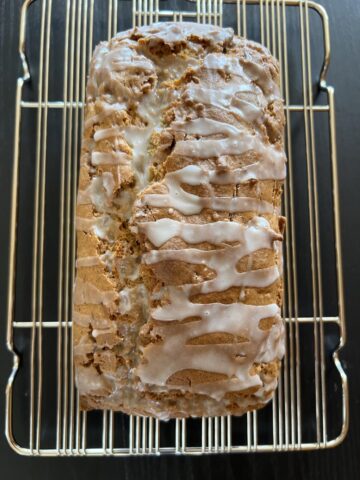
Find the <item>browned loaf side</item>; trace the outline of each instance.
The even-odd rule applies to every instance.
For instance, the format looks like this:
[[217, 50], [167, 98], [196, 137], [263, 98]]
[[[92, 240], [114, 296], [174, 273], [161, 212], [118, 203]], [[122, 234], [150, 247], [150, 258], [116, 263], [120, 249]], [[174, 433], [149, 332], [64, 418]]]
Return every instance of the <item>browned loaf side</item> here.
[[127, 31], [97, 46], [92, 60], [87, 90], [77, 209], [77, 264], [73, 319], [76, 380], [83, 409], [109, 409], [161, 418], [231, 414], [238, 415], [266, 404], [274, 391], [284, 350], [283, 327], [280, 311], [282, 294], [282, 237], [285, 221], [280, 215], [282, 185], [285, 177], [285, 155], [283, 149], [284, 105], [279, 93], [279, 64], [262, 45], [234, 36], [232, 29], [186, 23], [163, 23]]

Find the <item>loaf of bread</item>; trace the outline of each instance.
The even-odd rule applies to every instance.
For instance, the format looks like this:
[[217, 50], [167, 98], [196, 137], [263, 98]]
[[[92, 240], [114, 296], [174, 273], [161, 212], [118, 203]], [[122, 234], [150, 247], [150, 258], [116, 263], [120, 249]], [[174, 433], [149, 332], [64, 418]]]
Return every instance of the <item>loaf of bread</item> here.
[[87, 88], [77, 210], [77, 271], [74, 291], [73, 332], [76, 381], [83, 409], [109, 409], [164, 419], [179, 417], [240, 414], [266, 405], [275, 390], [284, 349], [284, 330], [280, 312], [282, 293], [282, 239], [285, 219], [280, 216], [282, 186], [286, 172], [283, 144], [284, 114], [279, 89], [279, 65], [264, 46], [235, 36], [231, 29], [192, 23], [159, 23], [123, 32], [97, 47], [92, 60]]

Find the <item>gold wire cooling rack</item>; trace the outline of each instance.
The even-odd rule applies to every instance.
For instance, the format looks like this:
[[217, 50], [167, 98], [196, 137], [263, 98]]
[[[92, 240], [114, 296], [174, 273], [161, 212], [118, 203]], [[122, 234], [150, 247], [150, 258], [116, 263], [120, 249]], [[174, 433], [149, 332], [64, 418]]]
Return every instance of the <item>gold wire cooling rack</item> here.
[[[347, 379], [337, 354], [345, 342], [345, 331], [335, 125], [334, 90], [326, 82], [330, 53], [328, 18], [323, 6], [308, 0], [25, 0], [21, 10], [19, 49], [23, 72], [17, 83], [11, 214], [7, 322], [7, 346], [13, 356], [13, 367], [6, 390], [6, 436], [13, 449], [20, 454], [43, 456], [88, 456], [174, 453], [189, 454], [224, 452], [307, 450], [336, 446], [343, 440], [348, 428], [348, 394]], [[168, 422], [111, 412], [81, 412], [74, 382], [71, 346], [72, 337], [71, 310], [75, 247], [73, 216], [76, 199], [78, 161], [87, 68], [95, 43], [133, 25], [140, 25], [163, 20], [195, 21], [233, 27], [237, 33], [265, 44], [279, 59], [281, 70], [281, 89], [285, 100], [288, 176], [284, 194], [284, 212], [288, 220], [284, 257], [285, 300], [283, 310], [286, 332], [286, 353], [276, 395], [265, 409], [237, 418], [226, 417], [176, 420]]]

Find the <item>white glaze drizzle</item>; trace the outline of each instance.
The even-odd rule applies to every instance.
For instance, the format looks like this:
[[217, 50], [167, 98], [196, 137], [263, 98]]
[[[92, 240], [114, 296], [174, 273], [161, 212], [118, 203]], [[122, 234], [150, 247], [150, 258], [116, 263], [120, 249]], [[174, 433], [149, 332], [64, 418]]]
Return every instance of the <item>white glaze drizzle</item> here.
[[[137, 112], [142, 119], [147, 125], [146, 127], [131, 125], [124, 127], [113, 126], [109, 128], [97, 129], [94, 134], [94, 140], [97, 142], [116, 136], [122, 136], [133, 150], [131, 155], [121, 151], [113, 152], [101, 152], [93, 151], [91, 157], [91, 162], [93, 166], [108, 165], [122, 165], [131, 166], [137, 178], [137, 189], [141, 189], [146, 185], [148, 177], [148, 169], [150, 157], [148, 150], [149, 143], [152, 133], [158, 129], [160, 124], [161, 114], [175, 94], [170, 95], [167, 91], [160, 92], [151, 91], [150, 93], [143, 95], [137, 104]], [[99, 120], [100, 113], [95, 120]], [[105, 114], [110, 110], [107, 107]], [[109, 111], [116, 111], [116, 107], [115, 109]]]
[[79, 268], [84, 267], [88, 267], [100, 265], [104, 265], [111, 272], [113, 269], [115, 258], [115, 252], [108, 251], [101, 255], [81, 257], [78, 257], [76, 261], [76, 267]]
[[109, 335], [107, 334], [116, 335], [117, 333], [117, 325], [114, 323], [109, 325], [105, 328], [94, 328], [92, 331], [92, 335], [95, 339], [102, 336], [103, 335]]
[[102, 304], [107, 307], [112, 311], [116, 311], [117, 307], [115, 302], [118, 298], [118, 293], [113, 290], [99, 290], [96, 286], [89, 282], [85, 282], [79, 277], [78, 277], [75, 284], [73, 299], [74, 305], [91, 304]]
[[89, 186], [84, 190], [78, 190], [78, 196], [77, 201], [78, 205], [89, 204], [93, 204], [98, 212], [104, 212], [108, 211], [112, 204], [113, 197], [113, 193], [115, 186], [115, 182], [112, 173], [108, 172], [104, 172], [98, 176], [94, 176], [91, 180]]
[[265, 73], [267, 67], [251, 60], [251, 58], [243, 59], [239, 59], [235, 57], [230, 57], [220, 54], [210, 54], [205, 57], [204, 63], [204, 67], [210, 70], [221, 70], [234, 76], [240, 77], [243, 82], [248, 83], [256, 81], [263, 91], [264, 94], [268, 101], [272, 101], [279, 98], [280, 92], [278, 85], [274, 82], [270, 76]]
[[[109, 99], [114, 101], [109, 103], [119, 102], [127, 105], [131, 97], [136, 97], [142, 94], [141, 82], [156, 74], [154, 65], [152, 61], [143, 55], [139, 54], [136, 49], [136, 43], [128, 39], [124, 41], [113, 45], [109, 49], [109, 44], [103, 43], [96, 48], [90, 71], [90, 75], [87, 90], [88, 97], [93, 98], [104, 96]], [[142, 81], [138, 84], [125, 82], [130, 77], [141, 77]]]
[[[204, 139], [179, 141], [175, 146], [174, 153], [189, 156], [195, 156], [199, 158], [218, 157], [228, 154], [234, 154], [239, 155], [253, 149], [262, 159], [255, 163], [239, 168], [225, 174], [213, 174], [213, 177], [219, 179], [222, 175], [223, 179], [220, 183], [240, 183], [250, 179], [263, 180], [269, 179], [280, 180], [284, 180], [286, 173], [286, 159], [284, 151], [271, 144], [265, 145], [258, 133], [251, 134], [247, 129], [239, 129], [232, 125], [206, 118], [200, 118], [186, 122], [173, 122], [171, 128], [192, 135], [197, 134], [203, 137], [220, 134], [226, 138], [211, 140]], [[219, 180], [212, 180], [210, 176], [211, 183], [219, 183]]]
[[94, 315], [81, 313], [75, 310], [74, 310], [72, 315], [73, 321], [76, 324], [82, 327], [88, 328], [90, 325], [94, 328], [100, 329], [104, 329], [108, 327], [109, 325], [109, 319], [107, 318], [96, 318]]
[[[165, 287], [166, 296], [169, 300], [168, 304], [152, 310], [152, 317], [159, 321], [183, 320], [189, 317], [201, 317], [201, 321], [162, 327], [154, 326], [152, 333], [163, 338], [162, 343], [145, 347], [144, 352], [147, 362], [140, 365], [138, 373], [143, 382], [164, 386], [171, 375], [185, 369], [191, 369], [226, 374], [230, 380], [204, 385], [190, 386], [191, 391], [204, 392], [218, 400], [228, 391], [240, 390], [263, 384], [258, 376], [249, 374], [254, 362], [268, 362], [282, 357], [282, 327], [279, 307], [274, 304], [262, 306], [247, 305], [236, 303], [228, 305], [218, 304], [194, 304], [189, 299], [192, 295], [223, 291], [233, 286], [244, 286], [260, 288], [268, 286], [279, 278], [279, 271], [277, 266], [243, 272], [238, 272], [236, 268], [238, 261], [246, 255], [263, 248], [274, 248], [274, 242], [280, 237], [269, 226], [266, 220], [255, 220], [247, 225], [226, 222], [195, 225], [180, 223], [171, 233], [180, 237], [186, 241], [191, 234], [192, 243], [197, 243], [205, 238], [217, 244], [237, 233], [238, 244], [234, 246], [226, 245], [220, 250], [199, 250], [190, 248], [179, 250], [153, 250], [143, 256], [143, 261], [148, 264], [174, 260], [195, 264], [201, 264], [213, 270], [217, 274], [214, 279], [203, 281], [199, 284], [190, 284]], [[187, 345], [188, 341], [198, 336], [222, 331], [234, 335], [245, 335], [248, 341], [240, 344], [212, 345]], [[271, 328], [270, 332], [265, 332], [258, 327], [259, 320], [268, 317], [276, 317], [276, 322]], [[162, 244], [164, 240], [163, 230], [164, 224], [160, 224], [162, 230], [156, 232], [153, 227], [154, 244]], [[213, 239], [208, 232], [219, 223], [218, 228], [224, 231]], [[181, 385], [186, 390], [190, 387]], [[137, 228], [143, 229], [140, 223]]]
[[159, 126], [162, 113], [167, 106], [171, 99], [174, 94], [165, 90], [161, 91], [153, 91], [145, 95], [143, 95], [137, 106], [137, 111], [142, 120], [148, 124], [148, 127], [151, 127], [156, 130]]
[[[77, 387], [82, 394], [82, 395], [93, 394], [98, 394], [102, 391], [108, 393], [112, 391], [110, 387], [111, 383], [105, 376], [98, 373], [94, 367], [84, 367], [80, 365], [77, 365], [76, 372], [76, 383]], [[75, 352], [76, 348], [75, 346], [74, 350]]]
[[[122, 102], [115, 102], [111, 104], [104, 102], [101, 104], [102, 110], [98, 113], [87, 118], [84, 123], [84, 131], [92, 127], [95, 123], [100, 123], [107, 117], [114, 113], [119, 112], [127, 109], [127, 104]], [[95, 139], [95, 133], [94, 136]]]
[[273, 160], [285, 165], [285, 158], [284, 153], [272, 145], [265, 145], [260, 137], [257, 133], [251, 134], [246, 128], [240, 129], [232, 125], [210, 119], [200, 118], [186, 122], [174, 122], [174, 128], [190, 134], [197, 134], [205, 136], [220, 134], [226, 138], [218, 139], [205, 139], [178, 141], [175, 146], [174, 153], [180, 155], [191, 157], [204, 158], [220, 157], [223, 155], [240, 155], [248, 151], [253, 150], [261, 154], [264, 158], [269, 157]]
[[121, 315], [124, 315], [130, 312], [135, 308], [140, 308], [141, 304], [138, 299], [146, 295], [146, 290], [144, 285], [140, 284], [133, 287], [126, 287], [122, 289], [119, 293], [119, 301], [118, 310]]
[[94, 266], [101, 265], [101, 261], [99, 256], [88, 256], [86, 257], [78, 257], [76, 261], [76, 267], [78, 268], [85, 267], [89, 267]]
[[127, 288], [123, 288], [119, 293], [119, 312], [123, 315], [131, 311], [132, 306], [131, 297], [131, 289]]
[[113, 152], [101, 152], [93, 151], [91, 157], [91, 161], [94, 166], [105, 165], [129, 165], [130, 161], [128, 154], [119, 151]]
[[111, 127], [109, 128], [99, 129], [94, 132], [94, 140], [97, 142], [116, 136], [120, 136], [123, 131], [124, 130], [120, 127]]
[[280, 98], [280, 91], [279, 87], [276, 82], [272, 80], [271, 76], [264, 74], [266, 67], [260, 63], [252, 61], [250, 58], [243, 62], [243, 67], [246, 74], [251, 80], [256, 82], [261, 88], [265, 96], [269, 102], [271, 102]]
[[77, 230], [92, 233], [102, 239], [112, 242], [118, 237], [119, 222], [115, 220], [109, 215], [104, 214], [98, 217], [89, 218], [79, 217], [79, 215], [76, 219], [76, 226]]
[[179, 287], [188, 291], [195, 290], [201, 293], [208, 293], [218, 291], [223, 291], [233, 286], [251, 286], [260, 288], [268, 286], [278, 279], [279, 273], [277, 265], [267, 268], [242, 272], [237, 271], [236, 266], [237, 262], [243, 257], [260, 249], [273, 248], [273, 242], [275, 238], [271, 230], [265, 231], [257, 227], [250, 226], [245, 228], [240, 237], [240, 244], [233, 246], [229, 245], [225, 245], [223, 249], [217, 250], [200, 250], [192, 248], [177, 250], [154, 250], [143, 255], [143, 261], [147, 264], [155, 264], [159, 262], [175, 260], [185, 262], [192, 264], [200, 264], [205, 265], [216, 272], [216, 277], [211, 280], [203, 281], [195, 286], [189, 286]]
[[190, 99], [197, 103], [219, 108], [225, 111], [230, 111], [241, 117], [244, 121], [249, 122], [256, 120], [263, 115], [263, 110], [258, 104], [251, 102], [249, 94], [256, 95], [258, 89], [252, 84], [246, 85], [240, 85], [236, 84], [230, 85], [226, 85], [220, 90], [196, 86], [191, 84], [184, 92], [184, 99]]
[[124, 131], [124, 135], [126, 140], [132, 148], [132, 167], [136, 172], [139, 188], [143, 188], [145, 185], [147, 180], [148, 172], [149, 154], [147, 150], [148, 148], [150, 138], [153, 131], [153, 126], [146, 127], [128, 126]]
[[[138, 230], [146, 235], [146, 236], [155, 247], [160, 247], [173, 237], [179, 237], [188, 243], [193, 244], [209, 241], [214, 245], [220, 245], [224, 242], [241, 242], [244, 236], [244, 232], [247, 227], [246, 225], [228, 221], [220, 221], [212, 223], [202, 224], [193, 224], [181, 222], [167, 218], [163, 218], [153, 222], [144, 222], [138, 223]], [[266, 220], [256, 216], [251, 222], [252, 225], [261, 225], [264, 220], [266, 227], [270, 228]], [[271, 231], [275, 238], [281, 239], [281, 236]]]
[[[279, 313], [279, 307], [273, 304], [262, 306], [245, 305], [238, 303], [228, 305], [216, 304], [197, 305], [192, 304], [182, 297], [182, 302], [177, 305], [180, 318], [192, 315], [200, 316], [201, 320], [188, 323], [162, 326], [157, 325], [153, 327], [153, 334], [163, 338], [163, 343], [149, 346], [145, 349], [147, 364], [142, 363], [137, 370], [143, 382], [165, 385], [169, 377], [180, 370], [192, 369], [224, 374], [232, 380], [225, 382], [215, 382], [211, 384], [192, 386], [180, 386], [186, 390], [190, 389], [199, 392], [205, 392], [219, 401], [226, 391], [242, 390], [254, 386], [260, 386], [262, 383], [258, 375], [250, 375], [250, 369], [254, 362], [268, 362], [281, 357], [283, 353], [282, 340], [282, 323]], [[195, 345], [187, 344], [191, 339], [204, 335], [218, 332], [225, 332], [235, 336], [240, 335], [246, 337], [248, 341], [239, 343], [229, 344]], [[275, 317], [275, 323], [269, 332], [259, 329], [259, 320], [269, 317]]]
[[135, 48], [131, 48], [131, 45], [135, 45], [129, 42], [128, 45], [124, 42], [106, 52], [102, 59], [101, 65], [97, 68], [107, 68], [110, 73], [125, 70], [142, 70], [152, 72], [154, 71], [154, 66], [153, 62], [144, 56], [137, 53]]
[[[168, 299], [167, 304], [152, 310], [152, 319], [168, 322], [163, 326], [155, 325], [151, 334], [162, 337], [162, 341], [147, 345], [143, 350], [145, 360], [136, 370], [142, 382], [165, 387], [167, 380], [178, 371], [190, 369], [225, 374], [226, 380], [199, 385], [181, 385], [181, 389], [206, 394], [220, 401], [226, 392], [241, 390], [254, 386], [262, 388], [263, 384], [259, 376], [249, 372], [255, 362], [270, 362], [283, 356], [283, 328], [278, 305], [255, 306], [236, 303], [228, 305], [216, 304], [194, 304], [189, 300], [194, 295], [225, 291], [232, 287], [247, 287], [264, 288], [277, 281], [280, 275], [278, 265], [240, 272], [235, 268], [240, 259], [261, 249], [278, 250], [277, 243], [282, 237], [270, 229], [268, 222], [256, 216], [248, 225], [222, 221], [211, 224], [195, 224], [163, 218], [153, 222], [137, 223], [138, 232], [143, 233], [155, 247], [161, 247], [172, 238], [178, 237], [189, 244], [207, 242], [224, 247], [216, 250], [199, 250], [195, 248], [153, 250], [143, 255], [143, 263], [150, 265], [175, 261], [202, 265], [216, 274], [212, 279], [199, 279], [200, 283], [163, 287], [158, 297]], [[191, 157], [198, 159], [221, 158], [222, 169], [212, 170], [200, 165], [190, 165], [165, 175], [163, 183], [168, 192], [144, 194], [142, 204], [175, 209], [186, 215], [200, 213], [203, 208], [230, 211], [254, 211], [258, 214], [279, 212], [274, 205], [255, 198], [215, 197], [210, 186], [242, 183], [251, 180], [283, 180], [286, 173], [284, 152], [271, 144], [265, 144], [261, 133], [208, 118], [199, 118], [172, 122], [170, 130], [184, 133], [190, 137], [176, 142], [172, 155]], [[244, 67], [237, 58], [218, 54], [206, 55], [202, 68], [215, 71], [222, 70], [235, 78], [217, 90], [202, 85], [190, 84], [182, 96], [197, 103], [231, 111], [247, 122], [257, 122], [262, 116], [264, 107], [278, 92], [262, 68], [252, 68], [248, 61]], [[188, 341], [198, 336], [217, 332], [246, 336], [249, 341], [239, 344], [213, 345], [187, 345]], [[256, 162], [233, 169], [228, 165], [226, 156], [243, 154], [253, 150], [259, 158]], [[187, 192], [182, 188], [183, 184], [207, 187], [212, 196], [203, 197]], [[258, 327], [260, 319], [274, 317], [276, 321], [267, 332]], [[267, 78], [265, 97], [252, 81]], [[169, 325], [170, 321], [178, 321], [189, 317], [200, 317], [199, 321], [181, 324]], [[237, 242], [226, 246], [224, 242]]]
[[134, 281], [138, 279], [139, 275], [140, 257], [134, 256], [128, 256], [124, 258], [118, 258], [115, 263], [119, 278], [123, 280], [128, 279]]
[[238, 58], [236, 57], [231, 57], [218, 53], [211, 53], [206, 56], [204, 60], [203, 65], [206, 69], [213, 70], [220, 70], [234, 76], [240, 77], [243, 82], [251, 83], [250, 82]]
[[[203, 208], [210, 208], [217, 211], [239, 212], [244, 211], [255, 211], [259, 213], [273, 213], [275, 210], [273, 205], [268, 202], [248, 197], [200, 197], [194, 194], [187, 192], [181, 188], [181, 184], [200, 185], [206, 183], [206, 175], [204, 175], [202, 169], [194, 165], [190, 165], [177, 171], [169, 173], [165, 176], [164, 183], [168, 190], [168, 194], [145, 194], [141, 200], [141, 204], [157, 207], [172, 207], [186, 215], [190, 215], [200, 213]], [[215, 175], [213, 184], [216, 182]]]
[[[151, 46], [161, 42], [169, 45], [173, 45], [180, 42], [190, 41], [191, 37], [206, 39], [212, 44], [221, 44], [232, 40], [234, 33], [232, 28], [223, 28], [211, 25], [206, 25], [189, 22], [161, 22], [155, 23], [149, 26], [136, 27], [135, 32], [139, 35], [149, 40]], [[129, 37], [134, 30], [128, 30], [117, 35], [116, 39], [125, 39]]]

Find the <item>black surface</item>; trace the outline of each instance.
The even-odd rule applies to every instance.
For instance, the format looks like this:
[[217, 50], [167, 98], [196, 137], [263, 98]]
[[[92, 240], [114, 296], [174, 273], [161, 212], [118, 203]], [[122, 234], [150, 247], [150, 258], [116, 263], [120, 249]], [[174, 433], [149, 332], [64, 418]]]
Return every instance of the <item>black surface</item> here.
[[[359, 326], [357, 317], [360, 252], [360, 224], [358, 185], [360, 178], [360, 164], [358, 158], [360, 142], [357, 130], [360, 108], [360, 96], [358, 92], [360, 69], [357, 50], [360, 43], [360, 4], [355, 0], [324, 0], [330, 19], [332, 47], [332, 65], [329, 76], [329, 83], [336, 86], [337, 126], [344, 262], [347, 322], [349, 334], [348, 342], [342, 356], [350, 381], [350, 430], [345, 442], [334, 450], [305, 453], [259, 454], [210, 456], [199, 458], [176, 458], [172, 457], [116, 459], [29, 459], [20, 457], [11, 451], [2, 435], [0, 439], [0, 464], [2, 479], [32, 478], [108, 478], [110, 474], [115, 478], [143, 479], [152, 478], [168, 479], [219, 478], [234, 479], [239, 477], [276, 479], [285, 477], [304, 480], [319, 479], [360, 479], [360, 397], [359, 374], [360, 357], [358, 345]], [[18, 22], [21, 0], [0, 0], [0, 195], [1, 214], [0, 233], [0, 308], [1, 318], [0, 383], [3, 392], [10, 367], [10, 357], [5, 350], [5, 285], [7, 262], [8, 223], [15, 96], [15, 81], [20, 72], [20, 65], [17, 60]], [[2, 413], [0, 419], [0, 429], [4, 430]], [[4, 397], [2, 393], [0, 400], [3, 412]]]

